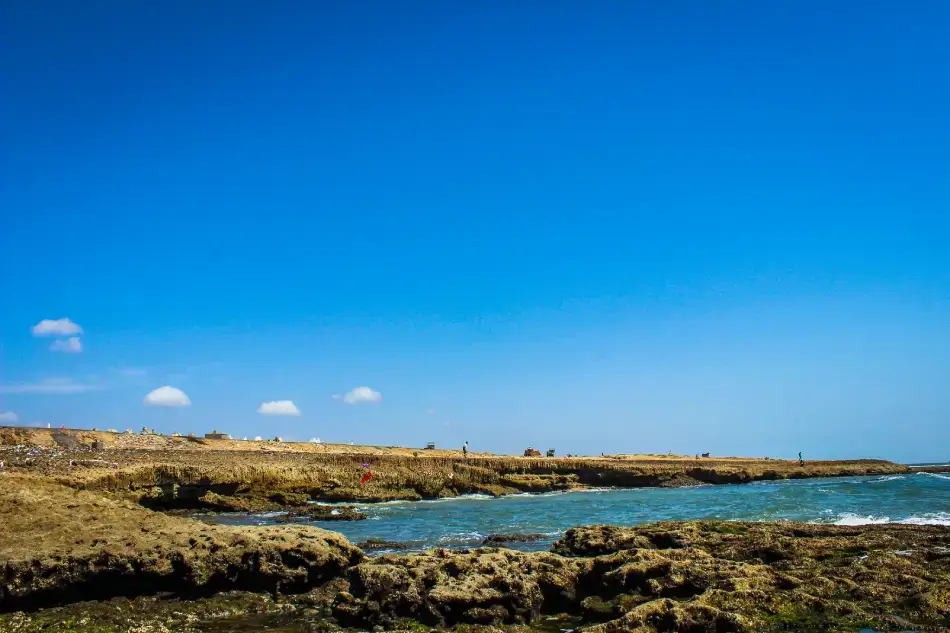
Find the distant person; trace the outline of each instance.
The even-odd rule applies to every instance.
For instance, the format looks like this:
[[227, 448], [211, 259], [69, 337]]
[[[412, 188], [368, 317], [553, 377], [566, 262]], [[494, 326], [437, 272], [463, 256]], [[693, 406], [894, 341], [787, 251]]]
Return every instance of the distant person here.
[[799, 464], [800, 466], [804, 466], [804, 462], [802, 457], [802, 453], [800, 451], [798, 454]]
[[466, 441], [463, 445], [462, 449], [463, 453], [463, 457], [467, 457], [468, 447], [468, 442]]

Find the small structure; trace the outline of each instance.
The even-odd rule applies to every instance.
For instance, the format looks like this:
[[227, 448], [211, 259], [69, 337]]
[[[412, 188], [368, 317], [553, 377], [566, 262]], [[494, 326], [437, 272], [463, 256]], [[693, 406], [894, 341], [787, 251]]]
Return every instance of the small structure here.
[[231, 440], [231, 435], [224, 433], [219, 433], [216, 429], [209, 433], [204, 434], [205, 439], [220, 440]]
[[540, 451], [534, 448], [528, 447], [524, 452], [524, 457], [540, 457], [541, 455]]
[[551, 448], [549, 448], [546, 453], [546, 457], [555, 457], [555, 449]]
[[434, 442], [428, 442], [425, 448], [427, 450], [435, 450], [436, 448], [436, 443]]

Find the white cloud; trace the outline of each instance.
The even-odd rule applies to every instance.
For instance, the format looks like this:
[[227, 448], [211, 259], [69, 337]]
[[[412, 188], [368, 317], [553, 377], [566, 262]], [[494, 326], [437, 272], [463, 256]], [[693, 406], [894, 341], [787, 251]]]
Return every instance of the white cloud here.
[[334, 398], [338, 399], [342, 398], [343, 401], [348, 404], [357, 404], [367, 402], [377, 403], [381, 401], [382, 394], [368, 387], [357, 387], [342, 396], [336, 394]]
[[258, 409], [257, 412], [264, 415], [273, 415], [300, 416], [301, 414], [299, 410], [293, 402], [289, 400], [276, 401], [263, 402]]
[[435, 410], [430, 408], [431, 409], [427, 409], [426, 412], [429, 415], [433, 415], [435, 414]]
[[56, 340], [50, 345], [49, 349], [54, 352], [75, 353], [80, 353], [82, 350], [82, 344], [80, 338], [75, 336], [65, 340]]
[[82, 393], [103, 389], [99, 385], [75, 383], [67, 378], [50, 378], [37, 383], [0, 385], [0, 393], [25, 393], [48, 394], [73, 394]]
[[19, 419], [17, 414], [13, 412], [4, 412], [0, 414], [0, 422], [11, 422], [15, 423]]
[[182, 407], [189, 406], [191, 402], [187, 395], [179, 389], [169, 386], [163, 386], [154, 390], [144, 397], [143, 404], [152, 406], [175, 407]]
[[45, 336], [70, 336], [82, 334], [83, 330], [79, 325], [68, 318], [64, 317], [59, 319], [46, 319], [42, 320], [31, 328], [33, 335], [38, 337]]

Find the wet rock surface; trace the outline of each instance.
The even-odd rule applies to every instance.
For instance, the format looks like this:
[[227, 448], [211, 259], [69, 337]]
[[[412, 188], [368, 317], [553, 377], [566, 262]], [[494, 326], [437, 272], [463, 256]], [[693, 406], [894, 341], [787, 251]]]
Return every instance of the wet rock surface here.
[[541, 541], [549, 538], [546, 534], [524, 533], [513, 533], [511, 534], [497, 534], [489, 535], [482, 543], [483, 546], [502, 546], [508, 543], [521, 543]]
[[365, 551], [403, 550], [411, 548], [412, 544], [407, 542], [390, 541], [374, 538], [357, 544], [357, 547]]
[[290, 511], [286, 514], [276, 517], [275, 521], [282, 523], [308, 521], [349, 521], [366, 520], [366, 515], [352, 507], [344, 506], [335, 506], [319, 504], [311, 504], [304, 508]]

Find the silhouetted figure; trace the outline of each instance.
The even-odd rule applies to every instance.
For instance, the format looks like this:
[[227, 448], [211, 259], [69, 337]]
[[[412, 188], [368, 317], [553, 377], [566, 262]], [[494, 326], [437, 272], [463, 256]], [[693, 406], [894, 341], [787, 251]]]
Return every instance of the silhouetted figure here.
[[800, 451], [798, 454], [799, 460], [799, 464], [800, 466], [804, 466], [804, 462], [802, 457], [802, 453]]

